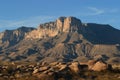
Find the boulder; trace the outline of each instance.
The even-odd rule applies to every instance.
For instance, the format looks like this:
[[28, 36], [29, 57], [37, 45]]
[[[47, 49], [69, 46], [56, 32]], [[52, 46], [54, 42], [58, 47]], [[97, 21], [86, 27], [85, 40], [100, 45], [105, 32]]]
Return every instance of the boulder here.
[[59, 62], [54, 62], [50, 63], [50, 66], [55, 66], [59, 64]]
[[49, 69], [49, 67], [45, 66], [44, 67], [40, 67], [39, 70], [40, 71], [44, 71]]
[[109, 69], [108, 68], [108, 64], [101, 61], [97, 61], [99, 62], [96, 62], [92, 68], [91, 69], [91, 70], [96, 71], [101, 71]]
[[35, 74], [39, 72], [39, 69], [35, 69], [33, 72], [33, 74]]
[[87, 64], [88, 66], [89, 71], [91, 68], [92, 70], [92, 68], [96, 62], [96, 60], [89, 60]]
[[17, 78], [23, 77], [23, 74], [16, 73], [15, 76]]
[[77, 62], [72, 62], [69, 66], [69, 67], [73, 72], [78, 73], [80, 72], [79, 66], [81, 65]]
[[65, 64], [63, 64], [59, 66], [59, 71], [65, 70], [68, 66]]

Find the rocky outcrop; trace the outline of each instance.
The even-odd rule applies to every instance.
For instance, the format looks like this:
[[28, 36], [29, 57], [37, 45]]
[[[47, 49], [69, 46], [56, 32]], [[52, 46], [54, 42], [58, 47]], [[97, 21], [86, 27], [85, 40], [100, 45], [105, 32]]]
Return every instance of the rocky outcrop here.
[[108, 64], [105, 62], [101, 60], [89, 60], [87, 64], [89, 69], [90, 70], [97, 71], [110, 70], [113, 68]]
[[70, 64], [69, 67], [73, 72], [78, 73], [80, 72], [80, 64], [78, 62], [74, 62]]
[[89, 69], [91, 70], [94, 65], [96, 62], [96, 60], [89, 60], [87, 64]]
[[109, 69], [108, 68], [108, 67], [107, 63], [106, 63], [99, 61], [95, 63], [91, 70], [97, 71], [101, 71]]
[[[77, 63], [79, 62], [72, 62], [68, 63], [54, 62], [49, 64], [43, 65], [42, 66], [43, 62], [40, 63], [38, 62], [39, 63], [33, 62], [34, 63], [30, 62], [31, 63], [25, 62], [14, 62], [14, 64], [10, 62], [8, 63], [1, 63], [0, 66], [0, 79], [3, 80], [26, 80], [24, 79], [29, 80], [62, 80], [60, 79], [65, 80], [79, 80], [77, 79], [83, 80], [87, 80], [85, 79], [90, 80], [88, 79], [93, 80], [93, 79], [100, 80], [101, 80], [101, 77], [105, 78], [102, 80], [106, 79], [113, 80], [113, 79], [117, 80], [119, 79], [118, 76], [120, 76], [120, 71], [119, 69], [110, 71], [99, 72], [95, 72], [90, 70], [90, 71], [87, 69], [82, 69], [81, 66], [84, 68], [86, 66], [82, 66], [84, 65]], [[96, 67], [101, 67], [101, 64], [104, 64], [98, 61], [95, 66], [98, 65], [100, 65]], [[99, 71], [100, 69], [96, 68], [95, 70]], [[107, 78], [110, 76], [112, 78]], [[106, 68], [102, 69], [102, 70], [106, 70], [104, 69]], [[94, 77], [95, 75], [95, 79]], [[81, 67], [78, 67], [79, 66]]]

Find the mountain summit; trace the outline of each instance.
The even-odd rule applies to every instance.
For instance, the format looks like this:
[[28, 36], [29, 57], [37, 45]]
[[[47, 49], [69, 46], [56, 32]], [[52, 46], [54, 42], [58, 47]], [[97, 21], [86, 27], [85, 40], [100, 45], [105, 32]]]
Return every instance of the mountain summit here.
[[65, 33], [70, 32], [74, 32], [79, 30], [82, 25], [81, 21], [78, 19], [74, 17], [61, 17], [56, 20], [56, 21], [43, 24], [40, 24], [37, 30], [35, 30], [27, 34], [26, 38], [31, 38], [29, 39], [34, 38], [32, 39], [38, 38], [53, 37], [54, 37], [59, 34], [65, 32]]
[[102, 44], [119, 44], [120, 42], [119, 33], [120, 35], [120, 30], [118, 30], [109, 25], [94, 24], [92, 23], [82, 23], [81, 20], [78, 19], [74, 17], [61, 17], [59, 18], [55, 21], [54, 22], [50, 22], [42, 24], [41, 23], [37, 29], [30, 32], [26, 34], [25, 38], [28, 39], [38, 39], [36, 38], [40, 39], [48, 37], [54, 37], [60, 34], [65, 33], [70, 33], [79, 32], [77, 33], [81, 34], [87, 39], [93, 43]]
[[42, 24], [39, 25], [38, 28], [22, 27], [19, 28], [15, 30], [7, 30], [1, 33], [0, 34], [0, 60], [5, 61], [39, 61], [52, 62], [56, 61], [63, 62], [68, 62], [75, 61], [84, 62], [90, 59], [103, 59], [111, 63], [114, 62], [119, 62], [120, 60], [120, 39], [119, 34], [120, 36], [120, 30], [118, 30], [109, 25], [104, 25], [92, 23], [82, 23], [81, 20], [74, 17], [60, 17], [55, 21]]

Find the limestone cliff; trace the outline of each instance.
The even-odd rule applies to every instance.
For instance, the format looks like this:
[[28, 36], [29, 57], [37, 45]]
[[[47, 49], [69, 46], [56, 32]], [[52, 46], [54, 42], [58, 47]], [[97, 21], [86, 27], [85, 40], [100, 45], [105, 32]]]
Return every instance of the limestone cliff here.
[[64, 25], [63, 32], [74, 32], [79, 30], [79, 29], [82, 25], [80, 20], [74, 17], [67, 17], [64, 21]]
[[68, 32], [74, 32], [79, 30], [82, 25], [81, 21], [78, 19], [74, 17], [62, 17], [58, 18], [55, 22], [51, 22], [43, 24], [40, 24], [40, 25], [37, 29], [32, 31], [27, 34], [26, 35], [26, 39], [33, 39], [40, 38], [53, 37], [59, 34], [59, 33]]

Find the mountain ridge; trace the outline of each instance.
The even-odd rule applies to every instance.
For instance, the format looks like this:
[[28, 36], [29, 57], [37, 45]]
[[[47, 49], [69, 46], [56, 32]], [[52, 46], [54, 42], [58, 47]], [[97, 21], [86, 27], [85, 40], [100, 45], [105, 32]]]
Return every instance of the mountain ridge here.
[[0, 33], [0, 60], [5, 61], [36, 61], [55, 62], [53, 61], [65, 62], [78, 61], [82, 62], [86, 61], [90, 59], [103, 59], [107, 61], [112, 63], [113, 62], [120, 63], [120, 39], [119, 34], [120, 36], [120, 30], [118, 30], [109, 25], [98, 24], [90, 23], [82, 23], [81, 20], [74, 17], [60, 17], [55, 21], [42, 24], [40, 24], [38, 28], [36, 28], [22, 27], [15, 30], [7, 30], [4, 32]]

